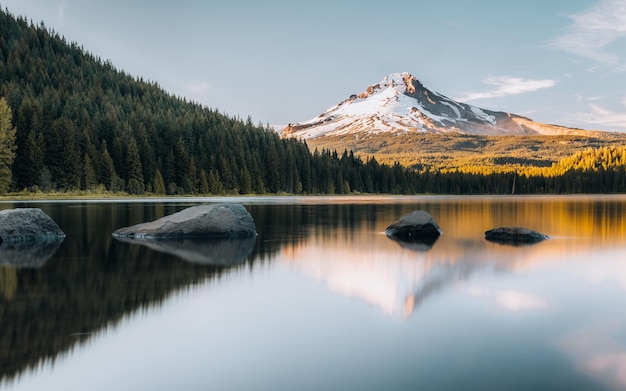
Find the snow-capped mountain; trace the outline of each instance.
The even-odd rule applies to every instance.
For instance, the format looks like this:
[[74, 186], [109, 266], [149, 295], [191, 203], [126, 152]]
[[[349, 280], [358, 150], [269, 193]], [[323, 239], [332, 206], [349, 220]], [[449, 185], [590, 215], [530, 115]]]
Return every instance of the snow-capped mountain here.
[[308, 139], [326, 136], [338, 136], [350, 134], [361, 137], [383, 133], [399, 134], [413, 132], [447, 133], [452, 132], [481, 135], [538, 135], [585, 134], [584, 130], [539, 123], [527, 118], [513, 114], [487, 110], [456, 101], [426, 88], [414, 77], [408, 73], [394, 73], [385, 77], [381, 82], [369, 86], [362, 94], [352, 95], [347, 99], [307, 122], [289, 124], [282, 132], [282, 136]]

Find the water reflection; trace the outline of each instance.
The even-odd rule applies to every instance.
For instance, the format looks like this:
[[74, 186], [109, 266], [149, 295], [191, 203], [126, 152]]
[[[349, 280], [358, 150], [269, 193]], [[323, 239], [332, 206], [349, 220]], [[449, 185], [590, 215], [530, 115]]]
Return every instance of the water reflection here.
[[418, 252], [425, 252], [430, 250], [434, 245], [438, 239], [438, 237], [434, 238], [419, 238], [421, 239], [411, 241], [399, 240], [389, 237], [389, 239], [397, 243], [400, 247], [404, 248]]
[[[331, 291], [362, 300], [367, 303], [374, 306], [387, 315], [408, 318], [427, 300], [439, 293], [469, 279], [475, 273], [481, 271], [491, 271], [496, 273], [511, 272], [518, 270], [528, 261], [551, 253], [549, 247], [544, 245], [533, 249], [523, 248], [500, 248], [480, 240], [471, 241], [459, 240], [443, 235], [434, 248], [427, 252], [404, 247], [396, 246], [396, 242], [388, 239], [383, 234], [370, 234], [362, 241], [357, 241], [349, 248], [318, 240], [312, 237], [305, 243], [284, 245], [283, 256], [292, 266], [325, 283]], [[562, 249], [561, 244], [556, 247]]]
[[[374, 205], [372, 209], [355, 207], [354, 212], [369, 216], [363, 221], [349, 217], [339, 211], [333, 227], [312, 231], [309, 236], [284, 244], [282, 254], [294, 267], [325, 283], [331, 291], [359, 299], [378, 308], [386, 315], [409, 317], [428, 299], [445, 290], [467, 280], [478, 271], [491, 271], [495, 273], [514, 273], [548, 262], [553, 262], [586, 252], [593, 257], [599, 243], [606, 246], [622, 246], [626, 238], [626, 224], [619, 216], [624, 215], [624, 204], [613, 200], [566, 202], [559, 199], [504, 200], [497, 201], [475, 198], [459, 202], [426, 202], [386, 205]], [[399, 242], [383, 239], [383, 235], [372, 235], [373, 231], [381, 233], [389, 223], [415, 209], [428, 210], [445, 232], [436, 243], [413, 246], [400, 243], [401, 250], [390, 245]], [[512, 247], [484, 241], [484, 232], [495, 225], [522, 225], [549, 232], [553, 239], [531, 246]], [[498, 303], [505, 309], [545, 308], [543, 300], [520, 292], [501, 292], [496, 294]], [[324, 222], [321, 218], [314, 226], [323, 226]]]
[[85, 344], [94, 333], [114, 325], [125, 316], [135, 311], [160, 305], [172, 293], [220, 276], [224, 269], [208, 265], [200, 265], [182, 261], [175, 257], [146, 248], [112, 240], [111, 234], [115, 228], [159, 213], [169, 213], [170, 206], [114, 204], [81, 204], [51, 203], [38, 205], [57, 222], [66, 235], [65, 240], [57, 245], [59, 249], [45, 248], [55, 254], [45, 262], [41, 256], [37, 259], [38, 268], [0, 268], [0, 353], [0, 379], [10, 379], [24, 370], [37, 367], [42, 360], [53, 360], [59, 354], [78, 344]]
[[5, 241], [0, 244], [0, 266], [26, 267], [37, 268], [45, 264], [56, 252], [59, 248], [63, 239], [58, 240], [45, 240], [22, 242], [11, 242]]
[[[0, 380], [10, 379], [44, 360], [51, 361], [80, 344], [87, 345], [91, 335], [114, 327], [121, 319], [149, 309], [155, 311], [175, 293], [203, 284], [210, 284], [235, 270], [255, 276], [255, 265], [282, 265], [324, 283], [335, 296], [357, 298], [355, 307], [373, 307], [376, 315], [384, 314], [407, 320], [407, 324], [434, 306], [443, 305], [437, 299], [457, 290], [469, 297], [491, 297], [496, 305], [512, 313], [551, 309], [555, 299], [548, 294], [514, 286], [487, 289], [478, 282], [479, 278], [505, 279], [565, 262], [571, 258], [594, 259], [600, 249], [622, 254], [626, 246], [626, 198], [589, 199], [445, 198], [401, 198], [359, 199], [339, 198], [326, 205], [319, 196], [314, 201], [264, 202], [263, 198], [243, 200], [256, 221], [259, 237], [249, 242], [154, 242], [137, 244], [114, 240], [110, 235], [116, 228], [153, 220], [195, 204], [187, 200], [152, 203], [55, 203], [37, 204], [58, 223], [67, 236], [49, 258], [34, 254], [38, 268], [0, 267]], [[405, 248], [384, 235], [384, 229], [399, 217], [417, 209], [429, 211], [445, 233], [432, 245]], [[549, 235], [551, 239], [531, 247], [509, 247], [486, 242], [483, 233], [493, 226], [526, 226]], [[566, 342], [563, 349], [577, 359], [582, 367], [591, 365], [578, 358], [593, 350]], [[616, 276], [614, 265], [606, 269], [606, 275]], [[256, 316], [267, 310], [260, 303]], [[440, 311], [453, 313], [454, 309], [442, 307]], [[379, 335], [370, 335], [367, 340], [377, 340]], [[351, 324], [349, 329], [356, 329], [363, 325]], [[607, 356], [604, 351], [598, 351], [598, 357]], [[269, 307], [281, 303], [265, 303]]]
[[237, 265], [246, 262], [255, 245], [256, 237], [244, 238], [219, 238], [197, 239], [167, 240], [157, 240], [135, 239], [116, 237], [116, 240], [138, 245], [142, 245], [154, 250], [173, 255], [189, 262], [206, 265], [211, 265], [225, 267]]
[[626, 325], [614, 323], [597, 325], [570, 334], [561, 339], [559, 343], [562, 350], [571, 357], [579, 370], [595, 379], [609, 389], [621, 390], [626, 389], [626, 344], [618, 339], [618, 335], [622, 333]]

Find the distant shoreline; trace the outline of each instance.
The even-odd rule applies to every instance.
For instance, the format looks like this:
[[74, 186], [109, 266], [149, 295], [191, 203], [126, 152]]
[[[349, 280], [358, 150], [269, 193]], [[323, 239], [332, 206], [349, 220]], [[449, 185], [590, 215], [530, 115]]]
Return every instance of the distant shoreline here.
[[455, 199], [474, 200], [478, 202], [502, 199], [508, 201], [517, 199], [526, 201], [531, 200], [543, 201], [548, 200], [555, 200], [561, 198], [587, 200], [591, 199], [604, 200], [621, 200], [626, 199], [626, 194], [606, 194], [543, 194], [521, 195], [461, 195], [427, 194], [405, 195], [381, 194], [324, 195], [247, 195], [217, 196], [123, 196], [97, 197], [87, 196], [83, 197], [77, 196], [34, 198], [13, 198], [7, 196], [0, 197], [0, 204], [15, 203], [71, 203], [75, 202], [88, 203], [146, 203], [169, 202], [189, 202], [193, 203], [208, 202], [231, 202], [249, 204], [327, 204], [352, 202], [357, 203], [374, 203], [383, 202], [387, 203], [392, 199], [398, 203], [425, 202]]

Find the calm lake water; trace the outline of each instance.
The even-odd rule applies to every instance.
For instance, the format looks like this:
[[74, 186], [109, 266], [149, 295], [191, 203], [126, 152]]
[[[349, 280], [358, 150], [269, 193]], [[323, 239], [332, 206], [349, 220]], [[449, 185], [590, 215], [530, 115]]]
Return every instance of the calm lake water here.
[[[0, 203], [0, 208], [39, 207], [56, 220], [67, 236], [61, 244], [15, 249], [0, 245], [0, 390], [298, 390], [618, 390], [626, 388], [626, 197], [617, 196], [578, 197], [279, 197], [93, 202]], [[255, 219], [259, 236], [253, 241], [177, 242], [160, 246], [121, 242], [110, 235], [116, 228], [152, 220], [193, 205], [222, 201], [243, 203]], [[430, 212], [445, 233], [429, 248], [404, 247], [384, 236], [385, 226], [417, 208]], [[551, 239], [532, 246], [514, 247], [484, 241], [484, 230], [510, 225], [527, 227], [550, 235]]]

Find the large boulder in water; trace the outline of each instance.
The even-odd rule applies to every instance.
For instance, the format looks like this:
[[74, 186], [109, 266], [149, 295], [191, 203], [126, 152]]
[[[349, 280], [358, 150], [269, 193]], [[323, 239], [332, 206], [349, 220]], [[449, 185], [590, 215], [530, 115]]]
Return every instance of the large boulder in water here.
[[485, 232], [485, 238], [486, 240], [501, 244], [506, 244], [515, 246], [524, 245], [528, 245], [540, 242], [548, 238], [548, 236], [544, 234], [526, 228], [518, 227], [501, 227], [489, 230]]
[[225, 203], [221, 204], [202, 205], [190, 207], [181, 211], [161, 218], [154, 221], [123, 228], [114, 231], [113, 236], [120, 237], [142, 239], [171, 239], [194, 238], [240, 238], [256, 236], [256, 228], [252, 216], [242, 205]]
[[11, 242], [55, 241], [65, 239], [65, 234], [53, 220], [39, 208], [19, 208], [0, 211], [0, 243]]
[[442, 233], [440, 228], [433, 218], [428, 212], [421, 210], [416, 210], [402, 217], [387, 227], [384, 234], [393, 239], [405, 242], [428, 244], [432, 245]]

